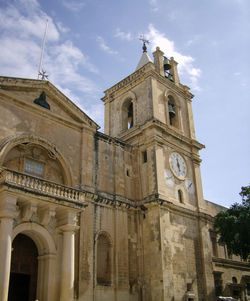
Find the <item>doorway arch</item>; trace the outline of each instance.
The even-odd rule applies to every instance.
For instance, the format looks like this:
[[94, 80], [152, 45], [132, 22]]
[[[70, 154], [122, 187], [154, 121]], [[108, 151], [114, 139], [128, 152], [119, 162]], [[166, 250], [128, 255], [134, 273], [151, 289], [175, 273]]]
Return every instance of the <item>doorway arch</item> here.
[[[13, 231], [12, 241], [14, 246], [15, 238], [19, 237], [20, 234], [27, 237], [34, 243], [37, 249], [37, 279], [36, 298], [31, 301], [38, 299], [40, 301], [55, 301], [56, 283], [55, 275], [56, 267], [56, 246], [53, 238], [49, 232], [45, 228], [40, 225], [36, 223], [29, 222], [27, 223], [22, 223], [15, 227]], [[12, 301], [11, 299], [7, 301]]]
[[23, 301], [32, 301], [36, 300], [37, 290], [37, 286], [38, 258], [38, 251], [36, 246], [33, 240], [26, 235], [22, 234], [18, 234], [13, 241], [12, 246], [11, 272], [10, 275], [9, 290], [8, 301], [16, 301], [20, 300], [21, 295]]

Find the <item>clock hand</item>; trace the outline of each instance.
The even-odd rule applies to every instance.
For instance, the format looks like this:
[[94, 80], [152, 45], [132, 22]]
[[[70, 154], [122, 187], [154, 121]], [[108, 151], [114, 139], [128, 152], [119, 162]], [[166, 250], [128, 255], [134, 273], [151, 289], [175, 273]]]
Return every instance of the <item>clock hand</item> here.
[[177, 166], [179, 170], [180, 173], [180, 166], [178, 158], [177, 159]]

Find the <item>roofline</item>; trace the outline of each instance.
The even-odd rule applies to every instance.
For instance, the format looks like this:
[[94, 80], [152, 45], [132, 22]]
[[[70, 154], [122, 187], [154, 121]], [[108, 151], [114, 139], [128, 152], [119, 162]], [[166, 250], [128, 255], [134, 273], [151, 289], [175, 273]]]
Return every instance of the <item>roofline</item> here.
[[63, 93], [53, 84], [50, 81], [46, 80], [37, 79], [27, 78], [16, 77], [6, 76], [0, 76], [0, 83], [1, 85], [2, 79], [20, 80], [25, 81], [38, 82], [36, 83], [40, 82], [41, 84], [45, 84], [54, 89], [60, 94], [67, 99], [70, 103], [72, 105], [82, 114], [90, 120], [95, 126], [98, 131], [101, 127], [91, 118], [82, 110], [70, 99]]

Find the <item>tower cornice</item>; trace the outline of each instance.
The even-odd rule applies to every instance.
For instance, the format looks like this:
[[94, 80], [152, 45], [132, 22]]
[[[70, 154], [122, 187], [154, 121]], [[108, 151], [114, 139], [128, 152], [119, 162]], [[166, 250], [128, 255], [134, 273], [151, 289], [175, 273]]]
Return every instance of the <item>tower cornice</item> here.
[[173, 91], [177, 94], [187, 99], [191, 100], [194, 95], [189, 91], [189, 87], [181, 84], [177, 85], [173, 82], [165, 77], [164, 77], [157, 72], [153, 63], [150, 62], [144, 66], [127, 77], [116, 84], [110, 88], [104, 91], [105, 95], [102, 99], [104, 103], [113, 101], [113, 99], [122, 95], [126, 93], [133, 88], [150, 77], [152, 77], [156, 79], [165, 86]]

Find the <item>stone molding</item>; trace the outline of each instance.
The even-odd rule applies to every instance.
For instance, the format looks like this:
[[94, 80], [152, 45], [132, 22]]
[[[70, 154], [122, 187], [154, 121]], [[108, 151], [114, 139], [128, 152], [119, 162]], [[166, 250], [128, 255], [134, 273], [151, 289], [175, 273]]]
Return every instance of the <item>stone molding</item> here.
[[242, 262], [229, 259], [220, 258], [216, 257], [213, 257], [212, 260], [215, 265], [215, 266], [229, 268], [233, 268], [248, 271], [250, 271], [250, 263], [248, 262]]
[[81, 191], [74, 188], [51, 182], [38, 178], [4, 168], [0, 168], [0, 184], [6, 185], [6, 186], [19, 189], [39, 195], [50, 197], [55, 199], [62, 200], [69, 202], [81, 207], [86, 205], [84, 202], [84, 195]]
[[20, 135], [8, 137], [8, 138], [1, 141], [0, 146], [0, 166], [3, 165], [3, 164], [5, 157], [11, 149], [20, 144], [25, 143], [30, 143], [35, 144], [44, 148], [55, 158], [60, 162], [64, 170], [68, 186], [69, 184], [71, 187], [73, 182], [72, 177], [72, 171], [70, 167], [66, 162], [65, 158], [55, 145], [51, 142], [49, 140], [37, 135], [31, 134], [20, 134]]
[[[17, 78], [8, 77], [0, 76], [0, 88], [3, 92], [5, 90], [28, 91], [45, 91], [47, 95], [53, 100], [58, 103], [60, 98], [60, 103], [62, 107], [70, 115], [74, 117], [79, 120], [79, 123], [66, 118], [62, 118], [61, 116], [56, 115], [56, 114], [46, 110], [46, 116], [57, 119], [72, 125], [77, 126], [84, 124], [89, 127], [94, 128], [92, 129], [97, 130], [101, 127], [98, 125], [78, 107], [74, 103], [52, 84], [49, 81], [33, 79]], [[37, 105], [32, 103], [28, 104], [27, 102], [23, 103], [19, 98], [18, 102], [22, 103], [26, 106], [33, 108], [37, 111], [42, 112], [40, 113], [44, 115], [43, 110], [37, 110]], [[11, 98], [15, 101], [18, 100]]]
[[112, 87], [104, 91], [105, 95], [101, 100], [105, 103], [113, 100], [114, 97], [117, 97], [129, 91], [147, 78], [151, 76], [155, 78], [164, 85], [173, 91], [177, 94], [180, 95], [186, 99], [192, 99], [194, 95], [190, 93], [188, 87], [183, 85], [177, 85], [169, 80], [164, 76], [161, 75], [153, 69], [154, 66], [150, 66], [154, 64], [153, 63], [149, 63], [143, 67], [121, 81], [116, 84]]

